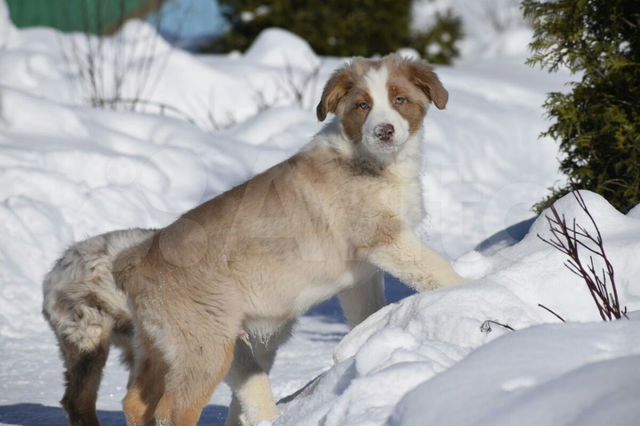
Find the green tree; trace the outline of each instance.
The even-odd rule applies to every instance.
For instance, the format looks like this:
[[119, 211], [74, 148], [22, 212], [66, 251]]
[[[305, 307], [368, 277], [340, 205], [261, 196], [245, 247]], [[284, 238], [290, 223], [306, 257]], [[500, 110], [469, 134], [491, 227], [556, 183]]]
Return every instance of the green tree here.
[[435, 25], [422, 31], [414, 31], [410, 29], [412, 0], [327, 0], [322, 2], [310, 0], [220, 0], [223, 12], [231, 27], [230, 32], [216, 42], [209, 50], [224, 51], [248, 48], [257, 35], [266, 27], [280, 27], [293, 32], [305, 39], [318, 54], [340, 56], [369, 56], [377, 54], [385, 54], [401, 47], [414, 47], [429, 61], [435, 63], [448, 63], [459, 54], [455, 44], [462, 36], [460, 19], [450, 12], [437, 17]]
[[[594, 191], [604, 196], [617, 208], [624, 212], [640, 202], [640, 6], [637, 0], [523, 0], [524, 15], [533, 21], [534, 35], [531, 47], [533, 53], [528, 63], [540, 65], [552, 72], [562, 66], [579, 76], [579, 81], [570, 83], [570, 93], [550, 93], [545, 103], [548, 114], [553, 120], [551, 127], [543, 134], [559, 141], [561, 154], [560, 169], [576, 186]], [[568, 185], [552, 189], [552, 194], [535, 206], [538, 212], [572, 189]]]

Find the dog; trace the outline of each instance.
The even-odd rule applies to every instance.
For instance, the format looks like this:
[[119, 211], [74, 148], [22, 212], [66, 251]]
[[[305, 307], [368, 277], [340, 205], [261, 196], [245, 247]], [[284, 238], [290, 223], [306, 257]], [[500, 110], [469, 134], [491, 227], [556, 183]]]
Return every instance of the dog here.
[[[103, 370], [111, 345], [120, 348], [122, 364], [130, 371], [133, 364], [133, 325], [125, 293], [115, 285], [112, 273], [113, 260], [123, 250], [141, 243], [153, 235], [154, 229], [131, 229], [114, 231], [89, 238], [69, 247], [46, 275], [43, 284], [43, 313], [57, 338], [65, 367], [65, 393], [61, 402], [73, 426], [100, 425], [96, 413], [96, 401]], [[236, 341], [236, 352], [230, 373], [226, 380], [232, 390], [232, 399], [226, 422], [227, 426], [252, 424], [267, 412], [277, 413], [268, 378], [278, 347], [288, 339], [293, 323], [288, 323], [267, 340], [244, 334]], [[338, 295], [345, 316], [352, 328], [385, 304], [383, 273], [375, 272], [370, 278]], [[243, 377], [253, 378], [243, 381]]]
[[45, 314], [59, 340], [67, 370], [67, 389], [62, 402], [73, 424], [95, 424], [95, 396], [110, 343], [123, 348], [123, 360], [132, 367], [124, 408], [128, 424], [196, 424], [215, 387], [225, 378], [234, 390], [229, 419], [247, 424], [276, 419], [278, 411], [274, 403], [267, 376], [277, 345], [284, 341], [294, 319], [314, 305], [338, 294], [350, 324], [358, 323], [381, 305], [382, 271], [388, 272], [422, 292], [464, 281], [440, 255], [423, 245], [412, 231], [424, 214], [419, 178], [424, 120], [429, 103], [444, 110], [449, 95], [431, 68], [423, 62], [390, 55], [378, 60], [355, 59], [335, 72], [326, 84], [316, 111], [321, 122], [332, 112], [335, 116], [300, 153], [190, 211], [165, 228], [157, 230], [132, 230], [89, 239], [67, 252], [45, 279]]

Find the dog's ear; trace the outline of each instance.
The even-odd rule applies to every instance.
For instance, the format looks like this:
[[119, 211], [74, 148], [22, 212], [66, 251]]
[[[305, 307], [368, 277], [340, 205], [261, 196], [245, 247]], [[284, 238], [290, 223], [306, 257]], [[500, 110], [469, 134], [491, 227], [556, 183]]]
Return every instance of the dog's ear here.
[[316, 111], [317, 117], [319, 121], [324, 121], [328, 113], [335, 113], [340, 100], [345, 96], [354, 84], [353, 77], [353, 71], [351, 65], [346, 65], [335, 71], [324, 87], [321, 99], [317, 106]]
[[448, 92], [443, 86], [435, 72], [433, 72], [432, 68], [422, 61], [408, 60], [405, 63], [410, 81], [423, 91], [432, 101], [438, 109], [445, 109], [448, 99]]

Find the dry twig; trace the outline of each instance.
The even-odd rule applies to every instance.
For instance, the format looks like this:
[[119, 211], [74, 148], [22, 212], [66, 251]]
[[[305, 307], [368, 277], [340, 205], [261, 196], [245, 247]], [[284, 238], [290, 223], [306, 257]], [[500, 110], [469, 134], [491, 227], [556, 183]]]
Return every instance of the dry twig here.
[[[560, 215], [554, 206], [550, 206], [551, 216], [545, 216], [553, 237], [549, 239], [544, 238], [538, 234], [538, 238], [569, 257], [564, 264], [571, 272], [583, 279], [603, 321], [607, 321], [626, 317], [627, 308], [620, 305], [615, 276], [615, 271], [605, 251], [602, 236], [598, 226], [579, 191], [571, 191], [581, 209], [585, 213], [592, 225], [594, 232], [576, 223], [575, 217], [569, 224], [564, 215]], [[604, 266], [599, 272], [595, 265], [594, 258], [600, 258]], [[589, 262], [584, 262], [580, 254], [585, 249], [589, 254]], [[561, 319], [558, 315], [545, 308]]]

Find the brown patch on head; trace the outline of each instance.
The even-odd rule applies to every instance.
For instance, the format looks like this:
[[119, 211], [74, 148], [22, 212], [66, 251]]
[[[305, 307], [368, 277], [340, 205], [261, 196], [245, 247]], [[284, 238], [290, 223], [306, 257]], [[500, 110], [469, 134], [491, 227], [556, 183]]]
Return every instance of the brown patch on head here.
[[425, 93], [438, 109], [444, 109], [448, 101], [448, 92], [443, 86], [435, 72], [433, 72], [432, 68], [423, 61], [413, 60], [399, 57], [398, 55], [389, 55], [393, 58], [391, 60], [397, 62], [399, 70], [405, 75], [407, 79]]
[[426, 113], [428, 104], [431, 100], [439, 109], [444, 109], [448, 99], [448, 93], [439, 80], [437, 76], [425, 62], [401, 57], [394, 53], [383, 58], [382, 62], [390, 72], [387, 84], [390, 104], [406, 119], [409, 124], [411, 133], [418, 131], [422, 126], [424, 117]]
[[426, 62], [402, 57], [396, 54], [392, 54], [383, 58], [382, 61], [388, 68], [390, 72], [389, 82], [391, 87], [395, 86], [398, 91], [410, 92], [411, 88], [406, 85], [407, 81], [412, 86], [418, 88], [426, 97], [427, 102], [431, 100], [438, 109], [445, 109], [448, 99], [448, 92], [444, 87], [436, 74]]
[[[373, 105], [373, 99], [369, 94], [363, 76], [372, 68], [376, 68], [382, 66], [382, 60], [370, 60], [362, 58], [354, 58], [350, 63], [335, 71], [325, 86], [321, 99], [316, 109], [318, 120], [323, 121], [328, 113], [335, 113], [341, 120], [345, 133], [352, 142], [359, 144], [362, 140], [362, 127]], [[364, 108], [365, 104], [369, 107]]]
[[389, 102], [405, 119], [409, 123], [410, 133], [415, 133], [422, 127], [424, 118], [427, 110], [428, 99], [425, 94], [407, 79], [405, 75], [397, 70], [393, 70], [387, 83]]
[[[373, 100], [366, 90], [361, 88], [355, 87], [343, 99], [340, 106], [339, 114], [342, 120], [342, 125], [345, 132], [351, 141], [356, 144], [362, 142], [362, 128], [373, 104]], [[369, 109], [364, 109], [360, 106], [365, 104], [369, 105]]]
[[328, 113], [335, 113], [340, 101], [354, 85], [356, 78], [352, 64], [347, 64], [334, 72], [324, 87], [320, 102], [317, 106], [316, 111], [317, 117], [319, 121], [324, 121]]

